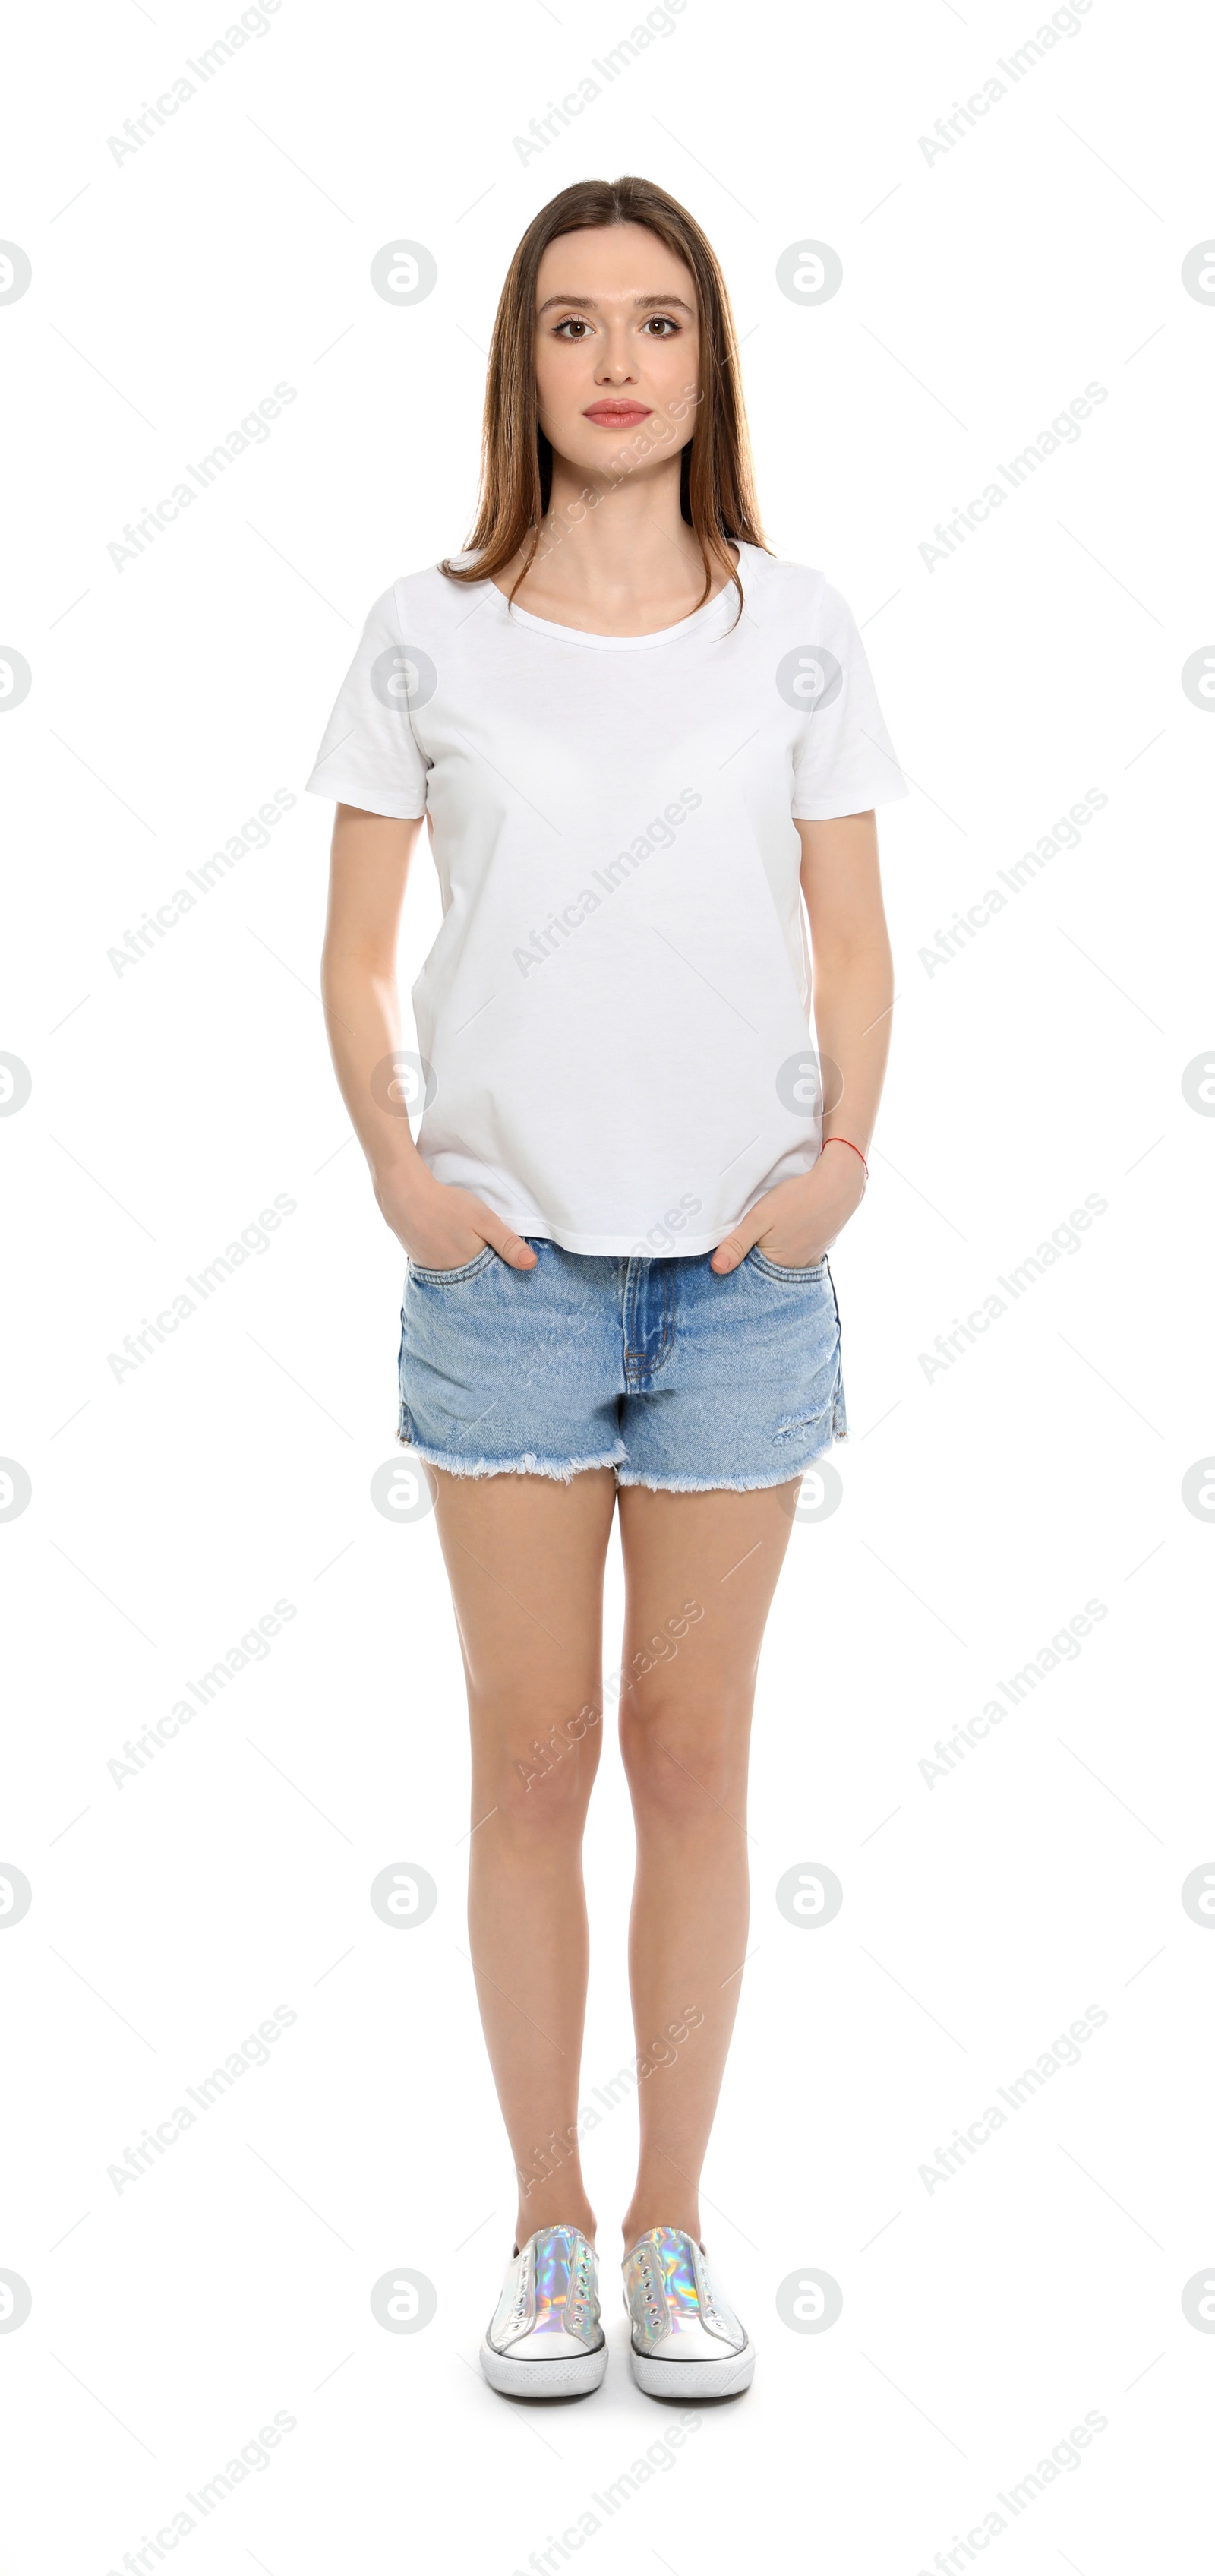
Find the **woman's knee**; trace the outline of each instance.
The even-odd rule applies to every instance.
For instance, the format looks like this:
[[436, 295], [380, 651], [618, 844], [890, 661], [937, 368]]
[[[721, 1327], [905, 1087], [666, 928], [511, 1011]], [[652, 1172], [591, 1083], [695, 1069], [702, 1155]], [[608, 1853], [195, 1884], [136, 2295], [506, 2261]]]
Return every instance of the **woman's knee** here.
[[622, 1757], [635, 1810], [679, 1822], [702, 1824], [715, 1814], [729, 1813], [745, 1794], [750, 1717], [750, 1701], [681, 1702], [653, 1698], [646, 1706], [622, 1706], [620, 1729]]
[[562, 1833], [581, 1823], [597, 1766], [602, 1729], [601, 1712], [589, 1702], [574, 1713], [545, 1720], [531, 1710], [525, 1720], [496, 1729], [492, 1750], [482, 1740], [475, 1765], [478, 1798], [508, 1824], [530, 1833]]

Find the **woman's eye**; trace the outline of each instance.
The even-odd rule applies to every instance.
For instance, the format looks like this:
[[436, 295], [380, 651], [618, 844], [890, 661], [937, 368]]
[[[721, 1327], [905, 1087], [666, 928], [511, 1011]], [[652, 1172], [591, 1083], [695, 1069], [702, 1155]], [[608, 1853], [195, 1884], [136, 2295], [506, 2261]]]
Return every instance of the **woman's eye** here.
[[577, 333], [579, 338], [588, 331], [589, 327], [584, 318], [579, 316], [570, 316], [556, 327], [556, 334]]
[[649, 331], [654, 331], [655, 335], [668, 336], [677, 331], [678, 326], [672, 317], [656, 315], [650, 317], [645, 327]]

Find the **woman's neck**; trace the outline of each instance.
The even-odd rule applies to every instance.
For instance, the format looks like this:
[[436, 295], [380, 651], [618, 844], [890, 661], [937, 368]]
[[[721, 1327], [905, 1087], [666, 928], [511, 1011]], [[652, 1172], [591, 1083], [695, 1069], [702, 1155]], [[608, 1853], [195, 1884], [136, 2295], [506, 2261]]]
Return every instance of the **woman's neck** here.
[[[680, 507], [680, 461], [678, 455], [659, 463], [649, 462], [610, 481], [605, 475], [592, 479], [554, 455], [550, 504], [531, 569], [515, 593], [516, 603], [541, 617], [585, 631], [625, 636], [657, 631], [694, 613], [705, 592], [705, 569], [696, 535], [683, 519]], [[498, 587], [509, 594], [525, 556], [521, 555], [497, 577]], [[714, 566], [710, 597], [722, 588], [729, 576]]]

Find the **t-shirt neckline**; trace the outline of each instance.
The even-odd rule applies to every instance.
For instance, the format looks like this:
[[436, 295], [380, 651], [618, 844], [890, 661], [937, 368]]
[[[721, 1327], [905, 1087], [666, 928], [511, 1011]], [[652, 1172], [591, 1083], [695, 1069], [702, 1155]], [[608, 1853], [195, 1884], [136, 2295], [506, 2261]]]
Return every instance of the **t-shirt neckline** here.
[[[495, 595], [508, 620], [561, 642], [607, 650], [648, 648], [664, 645], [699, 631], [719, 613], [728, 596], [737, 599], [732, 580], [728, 579], [713, 597], [688, 616], [665, 628], [633, 636], [606, 635], [542, 618], [510, 602], [496, 582], [487, 578], [484, 588]], [[739, 554], [737, 572], [746, 594], [745, 567], [750, 548], [741, 540], [733, 540]]]

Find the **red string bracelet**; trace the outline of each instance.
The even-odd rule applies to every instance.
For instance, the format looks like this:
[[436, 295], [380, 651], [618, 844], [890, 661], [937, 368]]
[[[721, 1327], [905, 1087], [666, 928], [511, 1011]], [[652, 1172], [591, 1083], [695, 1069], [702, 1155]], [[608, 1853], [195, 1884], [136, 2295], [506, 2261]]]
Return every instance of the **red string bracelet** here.
[[850, 1140], [838, 1135], [833, 1135], [822, 1140], [824, 1147], [832, 1142], [839, 1142], [848, 1146], [850, 1150], [854, 1152], [862, 1162], [863, 1167], [868, 1179], [868, 1165], [864, 1154]]

